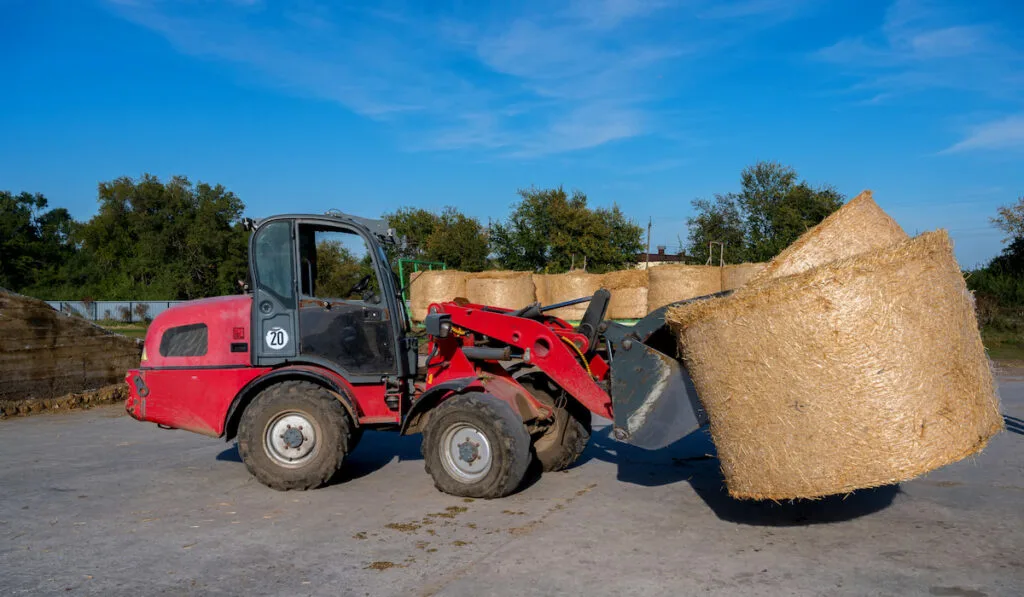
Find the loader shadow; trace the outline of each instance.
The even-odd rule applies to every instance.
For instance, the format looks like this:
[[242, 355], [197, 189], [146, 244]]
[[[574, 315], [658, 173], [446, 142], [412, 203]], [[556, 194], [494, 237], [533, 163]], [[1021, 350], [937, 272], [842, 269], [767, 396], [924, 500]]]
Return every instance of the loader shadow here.
[[[420, 451], [421, 435], [403, 436], [395, 432], [379, 431], [367, 431], [351, 454], [347, 458], [338, 474], [328, 482], [329, 486], [364, 477], [386, 466], [397, 458], [398, 461], [423, 460]], [[236, 443], [232, 444], [217, 455], [216, 460], [221, 461], [242, 463]]]
[[1003, 416], [1006, 429], [1011, 433], [1020, 435], [1024, 435], [1024, 420], [1020, 419], [1020, 418], [1004, 414]]
[[736, 500], [728, 495], [714, 446], [706, 428], [694, 432], [663, 449], [650, 451], [618, 442], [610, 438], [611, 426], [594, 432], [587, 456], [616, 463], [618, 467], [617, 479], [622, 482], [651, 487], [687, 482], [719, 519], [734, 523], [761, 526], [799, 526], [842, 522], [877, 512], [890, 506], [900, 491], [899, 485], [892, 485], [814, 500], [800, 500], [789, 502], [775, 502], [768, 500]]

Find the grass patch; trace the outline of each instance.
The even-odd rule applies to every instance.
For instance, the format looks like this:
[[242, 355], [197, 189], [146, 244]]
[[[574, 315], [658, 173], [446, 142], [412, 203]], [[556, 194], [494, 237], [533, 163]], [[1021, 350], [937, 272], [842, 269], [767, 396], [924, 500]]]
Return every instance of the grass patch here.
[[110, 331], [132, 338], [144, 339], [148, 329], [148, 323], [127, 323], [112, 321], [101, 321], [97, 324]]
[[982, 339], [990, 357], [995, 360], [1005, 360], [1024, 361], [1024, 309], [1001, 307], [985, 297], [978, 297], [978, 314]]
[[987, 327], [982, 329], [982, 339], [990, 357], [994, 360], [1005, 360], [1024, 361], [1024, 338], [1020, 333], [1016, 332], [1001, 330], [995, 330]]

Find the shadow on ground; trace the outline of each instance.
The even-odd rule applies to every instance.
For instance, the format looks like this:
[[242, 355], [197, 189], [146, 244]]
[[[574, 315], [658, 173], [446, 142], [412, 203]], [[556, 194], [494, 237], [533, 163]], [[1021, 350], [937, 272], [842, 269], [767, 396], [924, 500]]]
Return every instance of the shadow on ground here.
[[[328, 485], [334, 485], [366, 476], [380, 469], [397, 458], [399, 461], [410, 460], [422, 460], [420, 449], [421, 435], [401, 436], [397, 432], [367, 431], [343, 466], [341, 471]], [[237, 448], [237, 444], [233, 443], [215, 457], [219, 461], [233, 462], [242, 463]]]
[[618, 464], [618, 480], [642, 486], [663, 486], [686, 481], [720, 519], [741, 524], [764, 526], [797, 526], [839, 522], [878, 512], [891, 505], [900, 490], [898, 484], [859, 491], [843, 496], [832, 496], [817, 500], [801, 500], [790, 502], [739, 500], [729, 497], [710, 435], [706, 429], [696, 431], [667, 447], [657, 451], [648, 451], [613, 440], [610, 436], [611, 426], [595, 432], [581, 462], [593, 458]]
[[1020, 419], [1020, 418], [1008, 415], [1003, 415], [1005, 424], [1007, 431], [1015, 434], [1024, 435], [1024, 420]]

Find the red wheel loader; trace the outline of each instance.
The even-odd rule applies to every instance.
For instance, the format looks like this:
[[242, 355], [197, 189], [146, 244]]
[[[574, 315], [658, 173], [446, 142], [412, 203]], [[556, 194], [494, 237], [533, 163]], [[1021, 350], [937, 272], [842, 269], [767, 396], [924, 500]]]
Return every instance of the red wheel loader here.
[[[384, 222], [331, 212], [326, 215], [281, 215], [245, 223], [252, 231], [249, 247], [250, 287], [246, 294], [199, 300], [172, 307], [155, 318], [148, 330], [140, 366], [125, 375], [130, 389], [126, 409], [135, 419], [237, 441], [239, 454], [250, 472], [262, 483], [279, 490], [316, 488], [326, 483], [342, 466], [365, 430], [389, 430], [404, 434], [422, 433], [425, 467], [441, 491], [463, 497], [498, 498], [516, 490], [534, 458], [545, 472], [567, 468], [580, 456], [590, 436], [592, 413], [613, 420], [615, 439], [650, 449], [661, 448], [706, 423], [684, 368], [675, 357], [675, 341], [664, 325], [664, 307], [630, 327], [604, 319], [610, 295], [607, 290], [556, 305], [533, 304], [517, 311], [458, 300], [429, 306], [424, 333], [414, 330], [403, 306], [401, 286], [388, 261], [388, 249], [399, 242]], [[559, 307], [589, 301], [583, 320], [576, 327], [547, 313]]]

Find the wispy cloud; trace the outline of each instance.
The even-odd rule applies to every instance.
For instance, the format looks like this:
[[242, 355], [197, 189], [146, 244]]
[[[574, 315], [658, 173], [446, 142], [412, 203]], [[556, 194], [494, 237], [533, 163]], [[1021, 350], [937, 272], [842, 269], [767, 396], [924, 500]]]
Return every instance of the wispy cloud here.
[[946, 149], [942, 153], [955, 153], [973, 150], [993, 150], [1024, 149], [1024, 114], [1018, 114], [983, 124], [974, 127], [966, 138]]
[[[584, 149], [656, 132], [665, 108], [686, 89], [677, 83], [691, 63], [721, 44], [722, 32], [737, 30], [745, 20], [749, 27], [764, 26], [768, 14], [789, 19], [795, 4], [778, 0], [742, 0], [733, 3], [699, 0], [683, 4], [677, 0], [582, 0], [552, 11], [550, 6], [499, 5], [485, 8], [470, 2], [464, 10], [432, 4], [389, 4], [371, 9], [310, 0], [283, 7], [269, 0], [186, 3], [161, 0], [107, 0], [113, 12], [160, 34], [184, 54], [238, 65], [240, 74], [296, 94], [334, 101], [359, 114], [381, 121], [398, 123], [410, 146], [437, 149], [484, 149], [508, 156], [529, 157]], [[678, 75], [671, 89], [663, 83], [662, 75]]]
[[[1024, 108], [1024, 48], [1016, 32], [1007, 30], [997, 22], [982, 22], [971, 19], [964, 5], [944, 4], [927, 0], [895, 0], [889, 7], [879, 27], [860, 36], [843, 39], [817, 52], [814, 58], [829, 63], [856, 81], [846, 91], [858, 105], [890, 104], [912, 95], [932, 93], [938, 101], [934, 106], [948, 111], [948, 118], [960, 119], [962, 110], [976, 110], [981, 102], [988, 102], [1004, 110], [1011, 104], [1010, 115], [972, 128], [968, 136], [939, 153], [946, 154], [973, 150], [1014, 148], [1024, 145], [1024, 118], [1016, 113]], [[954, 103], [958, 98], [962, 101], [959, 110]]]
[[895, 0], [888, 9], [881, 26], [860, 36], [843, 39], [816, 52], [815, 58], [832, 64], [859, 81], [849, 91], [876, 100], [890, 100], [907, 94], [938, 89], [955, 89], [1008, 99], [1019, 99], [1024, 93], [1024, 79], [1019, 75], [1024, 64], [1024, 55], [1016, 32], [1004, 30], [998, 23], [974, 22], [955, 7], [925, 0]]

